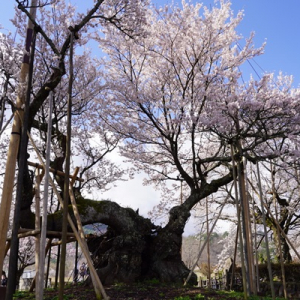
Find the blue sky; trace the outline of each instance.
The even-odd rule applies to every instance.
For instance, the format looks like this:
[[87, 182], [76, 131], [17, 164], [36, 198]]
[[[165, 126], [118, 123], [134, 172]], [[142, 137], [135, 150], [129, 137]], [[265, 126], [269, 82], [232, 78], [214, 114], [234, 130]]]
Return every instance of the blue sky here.
[[[248, 37], [253, 30], [256, 34], [255, 39], [255, 46], [260, 46], [265, 40], [267, 43], [265, 50], [265, 54], [255, 60], [252, 64], [258, 73], [267, 72], [273, 72], [277, 75], [280, 70], [285, 74], [294, 76], [294, 86], [298, 87], [300, 83], [300, 19], [299, 15], [300, 11], [300, 0], [232, 0], [232, 8], [235, 14], [240, 10], [244, 10], [244, 19], [237, 29], [244, 37]], [[1, 31], [6, 33], [6, 29], [10, 30], [14, 32], [14, 28], [10, 24], [9, 19], [12, 18], [14, 12], [13, 7], [14, 1], [1, 1], [0, 8], [0, 24], [4, 27]], [[71, 3], [77, 3], [80, 8], [87, 7], [91, 0], [72, 0]], [[154, 0], [153, 3], [158, 6], [172, 2], [168, 0]], [[215, 5], [214, 0], [203, 0], [202, 3], [209, 7]], [[244, 75], [244, 79], [249, 79], [249, 73], [255, 73], [250, 67]], [[175, 0], [173, 2], [180, 2]]]
[[[237, 29], [239, 33], [245, 37], [249, 36], [251, 31], [257, 33], [254, 40], [255, 46], [259, 47], [265, 40], [267, 43], [264, 54], [251, 63], [255, 68], [258, 73], [262, 74], [263, 71], [278, 74], [280, 70], [285, 74], [294, 76], [294, 87], [300, 87], [300, 19], [299, 15], [300, 11], [300, 0], [232, 0], [232, 8], [235, 14], [240, 10], [244, 10], [244, 19]], [[159, 194], [150, 186], [143, 186], [142, 181], [142, 175], [138, 176], [132, 181], [118, 183], [118, 187], [107, 192], [102, 196], [124, 205], [126, 205], [135, 209], [139, 208], [142, 215], [146, 215], [153, 205], [158, 204]], [[4, 28], [0, 32], [16, 31], [10, 24], [9, 19], [13, 17], [14, 12], [13, 7], [14, 1], [4, 1], [2, 0], [0, 4], [0, 23]], [[83, 12], [93, 0], [71, 0], [72, 3], [76, 3]], [[258, 79], [253, 70], [249, 67], [244, 69], [246, 73], [243, 77], [248, 80], [251, 72], [256, 80]], [[154, 0], [155, 5], [160, 6], [172, 1], [164, 0]], [[202, 1], [206, 6], [215, 5], [214, 0], [204, 0]], [[193, 233], [193, 224], [186, 227], [186, 232], [190, 234]], [[121, 157], [115, 157], [114, 160], [122, 163]], [[221, 223], [222, 231], [226, 228], [226, 223]], [[97, 199], [99, 194], [90, 197]]]

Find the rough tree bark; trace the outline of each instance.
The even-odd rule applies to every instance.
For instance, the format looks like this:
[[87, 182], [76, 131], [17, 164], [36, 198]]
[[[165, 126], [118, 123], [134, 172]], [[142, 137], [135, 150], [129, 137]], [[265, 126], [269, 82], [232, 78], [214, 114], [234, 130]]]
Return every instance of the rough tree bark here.
[[[155, 278], [162, 282], [169, 283], [183, 283], [189, 272], [188, 268], [182, 263], [180, 252], [182, 240], [182, 235], [184, 226], [190, 214], [189, 211], [180, 206], [173, 208], [170, 213], [170, 218], [168, 224], [164, 227], [156, 226], [148, 219], [141, 216], [136, 212], [130, 208], [123, 208], [116, 203], [111, 201], [96, 201], [77, 197], [77, 204], [80, 212], [83, 225], [95, 223], [102, 223], [108, 226], [105, 234], [99, 237], [94, 238], [89, 241], [89, 247], [101, 280], [105, 284], [111, 284], [115, 282], [120, 282], [131, 283], [142, 280]], [[61, 230], [61, 217], [62, 211], [49, 215], [48, 223], [48, 230]], [[28, 228], [33, 228], [33, 223], [34, 217], [32, 212], [27, 210], [22, 213], [28, 217], [22, 219], [21, 227]], [[198, 282], [195, 273], [189, 283], [194, 285]], [[70, 214], [72, 215], [71, 207]]]

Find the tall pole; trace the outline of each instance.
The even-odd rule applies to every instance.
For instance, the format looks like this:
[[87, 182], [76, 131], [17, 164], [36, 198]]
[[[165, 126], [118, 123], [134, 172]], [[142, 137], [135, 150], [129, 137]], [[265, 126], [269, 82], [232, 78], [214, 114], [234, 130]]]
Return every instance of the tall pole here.
[[[254, 204], [255, 204], [254, 200], [253, 189], [252, 190], [252, 197], [251, 195], [252, 201], [253, 220], [254, 234], [254, 242], [255, 258], [255, 262], [256, 280], [256, 291], [259, 292], [260, 290], [259, 270], [258, 263], [258, 252], [257, 237], [257, 233], [256, 218], [254, 214], [255, 210]], [[251, 182], [253, 182], [252, 175], [253, 174], [252, 167], [252, 163], [250, 166]]]
[[42, 224], [40, 242], [40, 247], [39, 260], [40, 258], [38, 273], [38, 280], [36, 286], [37, 288], [39, 285], [38, 292], [38, 299], [43, 299], [44, 276], [45, 270], [45, 249], [46, 243], [47, 221], [47, 216], [48, 198], [49, 176], [50, 161], [51, 143], [52, 121], [52, 117], [53, 95], [53, 90], [50, 94], [49, 105], [48, 127], [47, 136], [46, 156], [45, 175], [44, 189], [43, 206]]
[[230, 145], [231, 149], [231, 154], [233, 171], [233, 175], [235, 194], [235, 200], [237, 212], [238, 230], [239, 238], [240, 242], [239, 244], [241, 260], [242, 278], [244, 295], [244, 299], [248, 299], [248, 292], [247, 294], [248, 288], [247, 279], [245, 267], [244, 255], [244, 251], [242, 231], [241, 217], [239, 216], [241, 215], [240, 210], [241, 212], [238, 194], [237, 176], [236, 171], [236, 166], [234, 156], [234, 148], [232, 144]]
[[249, 268], [250, 280], [251, 292], [257, 295], [257, 291], [255, 279], [254, 255], [253, 252], [253, 237], [251, 225], [251, 218], [249, 200], [249, 195], [247, 177], [247, 162], [246, 158], [243, 158], [243, 166], [242, 181], [243, 187], [244, 201], [246, 210], [247, 218], [247, 230], [248, 246]]
[[18, 236], [18, 232], [20, 225], [21, 206], [23, 193], [23, 178], [24, 176], [27, 158], [27, 146], [28, 142], [27, 133], [29, 114], [29, 105], [30, 101], [31, 85], [33, 74], [33, 65], [35, 45], [35, 33], [32, 40], [32, 48], [30, 60], [29, 74], [28, 78], [26, 94], [25, 108], [24, 119], [23, 123], [22, 130], [19, 159], [19, 165], [17, 185], [16, 198], [15, 204], [13, 224], [12, 233], [10, 254], [9, 263], [9, 276], [6, 293], [6, 300], [11, 300], [15, 291], [17, 283], [18, 257], [19, 243]]
[[211, 279], [210, 262], [210, 247], [209, 234], [209, 227], [208, 210], [208, 200], [206, 196], [206, 221], [207, 237], [208, 241], [207, 242], [207, 256], [208, 272], [208, 287], [211, 288]]
[[64, 188], [63, 211], [62, 235], [61, 256], [60, 262], [59, 285], [59, 300], [63, 300], [64, 295], [64, 281], [65, 273], [66, 251], [67, 236], [68, 214], [69, 190], [69, 184], [70, 182], [69, 177], [70, 171], [71, 139], [71, 118], [72, 96], [73, 74], [73, 51], [74, 37], [74, 33], [75, 32], [71, 31], [70, 50], [70, 55], [69, 62], [70, 60], [69, 71], [70, 73], [69, 78], [68, 95], [67, 118], [67, 124], [66, 147], [66, 151], [65, 174]]
[[263, 222], [264, 234], [266, 246], [267, 259], [268, 271], [269, 275], [272, 298], [274, 300], [275, 300], [275, 295], [273, 279], [271, 264], [270, 254], [269, 247], [268, 237], [267, 233], [266, 220], [264, 206], [263, 202], [262, 191], [260, 175], [259, 163], [257, 161], [257, 174], [259, 190], [259, 194], [261, 206], [261, 210]]
[[240, 194], [241, 211], [242, 221], [243, 226], [242, 227], [243, 238], [244, 252], [245, 266], [247, 282], [247, 287], [248, 295], [252, 294], [253, 290], [252, 282], [251, 277], [251, 266], [250, 261], [251, 257], [251, 253], [249, 243], [250, 245], [249, 226], [249, 215], [247, 209], [247, 205], [245, 197], [244, 173], [244, 167], [243, 162], [239, 159], [237, 162], [239, 190]]
[[[44, 172], [40, 173], [40, 169], [38, 168], [36, 169], [35, 184], [35, 230], [39, 231], [40, 229], [40, 200], [40, 186]], [[35, 289], [36, 299], [41, 299], [37, 297], [39, 296], [39, 283], [38, 276], [40, 256], [40, 234], [35, 235], [35, 268], [36, 272], [35, 279]]]
[[[0, 270], [2, 270], [5, 253], [5, 243], [6, 243], [12, 199], [15, 175], [15, 169], [20, 141], [21, 129], [23, 118], [23, 114], [22, 107], [25, 103], [25, 91], [24, 86], [26, 86], [27, 79], [29, 71], [29, 57], [30, 49], [33, 33], [33, 24], [29, 21], [28, 21], [25, 45], [25, 52], [21, 67], [19, 87], [19, 92], [16, 101], [16, 107], [10, 140], [8, 150], [5, 173], [2, 191], [2, 195], [0, 209]], [[30, 13], [35, 19], [37, 0], [32, 0], [31, 3]]]
[[277, 233], [278, 239], [278, 246], [277, 244], [278, 249], [281, 267], [282, 279], [284, 295], [284, 298], [287, 299], [287, 295], [286, 282], [285, 272], [284, 261], [282, 253], [281, 236], [280, 230], [279, 227], [277, 205], [276, 200], [275, 181], [275, 169], [272, 162], [270, 162], [271, 178], [272, 183], [272, 187], [273, 201], [275, 210], [276, 226]]

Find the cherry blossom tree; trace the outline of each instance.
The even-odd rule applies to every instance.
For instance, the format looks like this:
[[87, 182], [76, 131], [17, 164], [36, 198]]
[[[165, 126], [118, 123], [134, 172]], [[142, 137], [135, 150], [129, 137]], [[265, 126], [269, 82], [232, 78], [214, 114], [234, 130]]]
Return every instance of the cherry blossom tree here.
[[[125, 142], [121, 147], [122, 154], [128, 158], [137, 168], [145, 171], [149, 177], [148, 181], [158, 185], [168, 180], [178, 181], [183, 180], [185, 187], [189, 192], [181, 205], [172, 201], [170, 189], [165, 195], [165, 199], [168, 203], [169, 218], [165, 227], [161, 228], [153, 239], [153, 247], [152, 252], [156, 262], [150, 266], [153, 273], [158, 273], [157, 269], [166, 274], [170, 268], [170, 262], [178, 263], [181, 244], [181, 236], [191, 211], [197, 203], [206, 197], [218, 191], [233, 180], [230, 147], [234, 148], [234, 159], [242, 163], [243, 156], [253, 163], [278, 156], [285, 152], [294, 155], [299, 125], [299, 89], [291, 89], [291, 78], [280, 75], [277, 79], [271, 74], [265, 74], [258, 82], [251, 78], [248, 83], [244, 83], [241, 77], [240, 66], [246, 61], [263, 53], [263, 47], [255, 49], [252, 42], [253, 35], [241, 46], [240, 37], [235, 30], [242, 18], [242, 12], [234, 17], [228, 1], [221, 1], [219, 5], [210, 10], [199, 4], [193, 5], [183, 2], [182, 8], [174, 6], [149, 11], [144, 36], [137, 39], [130, 39], [112, 27], [105, 27], [103, 33], [105, 37], [98, 42], [105, 43], [106, 58], [102, 59], [105, 67], [106, 91], [101, 101], [102, 107], [100, 118], [105, 119], [112, 129], [125, 138]], [[268, 144], [279, 143], [283, 140], [289, 140], [280, 151], [275, 150]]]
[[[107, 1], [104, 5], [102, 1], [96, 1], [86, 13], [77, 13], [74, 7], [62, 1], [39, 1], [39, 10], [34, 20], [29, 12], [29, 4], [25, 1], [15, 1], [18, 5], [13, 23], [18, 29], [20, 44], [24, 41], [25, 35], [24, 29], [28, 18], [34, 23], [37, 36], [33, 81], [31, 89], [31, 100], [29, 110], [29, 121], [28, 130], [33, 137], [40, 152], [45, 156], [48, 124], [48, 98], [50, 90], [55, 90], [53, 101], [54, 109], [52, 117], [52, 138], [51, 168], [62, 171], [65, 160], [66, 144], [66, 129], [68, 72], [68, 66], [71, 31], [76, 36], [75, 53], [79, 52], [74, 59], [73, 105], [72, 109], [73, 119], [73, 166], [81, 165], [80, 176], [85, 179], [76, 189], [78, 196], [82, 192], [96, 187], [104, 192], [113, 183], [125, 175], [125, 171], [120, 168], [106, 158], [107, 154], [114, 150], [118, 144], [119, 138], [106, 128], [106, 124], [98, 120], [96, 112], [99, 108], [99, 104], [93, 100], [97, 97], [103, 87], [101, 72], [92, 58], [89, 50], [85, 47], [87, 43], [97, 32], [97, 27], [111, 24], [130, 37], [140, 34], [139, 28], [143, 18], [144, 1]], [[1, 108], [6, 109], [6, 114], [2, 114], [1, 120], [6, 120], [9, 109], [14, 110], [14, 100], [18, 84], [18, 76], [22, 56], [18, 49], [22, 49], [10, 36], [1, 35], [1, 83], [3, 87], [1, 91]], [[25, 228], [33, 228], [34, 212], [32, 208], [34, 193], [33, 182], [34, 178], [32, 169], [27, 165], [26, 171], [24, 175], [21, 226]], [[50, 222], [48, 228], [61, 230], [61, 219], [56, 223], [57, 217], [61, 214], [60, 210], [57, 215], [49, 216]], [[36, 155], [31, 144], [28, 149], [29, 160], [36, 160]], [[63, 195], [63, 180], [56, 174], [55, 179]], [[56, 212], [58, 207], [51, 202], [49, 212]], [[1, 141], [4, 146], [1, 151], [6, 150], [5, 136]]]
[[[25, 37], [25, 32], [20, 28], [26, 28], [27, 18], [32, 19], [37, 33], [35, 64], [32, 89], [32, 99], [29, 110], [29, 131], [36, 139], [36, 143], [41, 153], [45, 155], [46, 136], [48, 120], [48, 102], [47, 98], [50, 90], [55, 90], [52, 135], [51, 139], [53, 151], [51, 155], [51, 167], [62, 171], [65, 157], [67, 85], [68, 63], [68, 53], [70, 45], [70, 30], [73, 30], [78, 38], [74, 47], [79, 50], [74, 59], [74, 81], [72, 114], [73, 114], [73, 153], [74, 164], [81, 167], [80, 176], [86, 180], [78, 188], [87, 190], [96, 187], [105, 191], [111, 183], [125, 175], [125, 172], [104, 156], [116, 148], [119, 140], [113, 133], [108, 131], [104, 123], [99, 121], [95, 113], [100, 107], [94, 100], [102, 89], [101, 72], [92, 58], [87, 44], [99, 26], [109, 23], [128, 35], [133, 36], [138, 33], [139, 24], [143, 18], [143, 3], [138, 1], [130, 3], [117, 1], [103, 4], [101, 0], [94, 3], [86, 13], [76, 13], [76, 8], [62, 1], [40, 1], [37, 17], [34, 21], [27, 10], [29, 4], [25, 1], [16, 1], [17, 7], [13, 23], [18, 30], [18, 44], [9, 36], [1, 35], [1, 82], [2, 86], [1, 101], [1, 109], [7, 113], [1, 113], [1, 124], [10, 116], [8, 111], [14, 109], [14, 102], [15, 92], [18, 85], [18, 77], [22, 55], [17, 49], [20, 49]], [[29, 208], [32, 198], [32, 178], [28, 175], [25, 179], [25, 194], [24, 207]], [[28, 152], [32, 159], [37, 158], [31, 147]], [[62, 190], [62, 180], [57, 176], [57, 182]], [[6, 140], [3, 136], [3, 151], [6, 150]], [[131, 19], [134, 14], [136, 19]]]
[[[73, 155], [80, 157], [82, 164], [82, 177], [86, 180], [80, 187], [76, 200], [83, 224], [102, 223], [108, 225], [106, 233], [88, 242], [102, 282], [107, 283], [118, 281], [130, 282], [150, 278], [157, 278], [164, 282], [182, 282], [190, 272], [181, 260], [182, 233], [193, 208], [203, 199], [226, 188], [233, 180], [233, 170], [230, 146], [234, 147], [236, 161], [245, 157], [252, 162], [278, 157], [283, 153], [296, 154], [297, 137], [299, 124], [299, 91], [291, 88], [290, 79], [282, 76], [277, 79], [267, 73], [259, 82], [252, 79], [247, 83], [243, 83], [239, 67], [249, 59], [263, 53], [263, 47], [254, 49], [252, 34], [241, 47], [241, 38], [235, 30], [242, 18], [242, 12], [235, 16], [230, 8], [230, 2], [222, 1], [210, 10], [200, 4], [193, 5], [183, 2], [182, 7], [169, 6], [156, 10], [139, 1], [113, 1], [95, 1], [93, 8], [87, 14], [76, 14], [75, 8], [60, 1], [52, 1], [52, 7], [42, 5], [35, 23], [38, 35], [29, 127], [37, 142], [39, 148], [44, 154], [47, 128], [47, 98], [51, 89], [55, 90], [52, 138], [51, 166], [62, 171], [65, 160], [66, 130], [66, 100], [67, 96], [68, 52], [70, 45], [70, 30], [76, 34], [76, 46], [85, 46], [90, 39], [95, 39], [106, 54], [93, 60], [88, 50], [76, 54], [74, 61], [73, 120]], [[165, 211], [170, 215], [165, 225], [158, 226], [129, 208], [123, 208], [114, 202], [105, 200], [97, 201], [86, 199], [81, 192], [86, 188], [101, 187], [124, 174], [106, 161], [104, 155], [118, 146], [122, 154], [139, 170], [144, 170], [148, 176], [148, 182], [164, 189]], [[21, 227], [33, 228], [34, 220], [31, 205], [33, 200], [32, 179], [29, 170], [24, 180]], [[14, 22], [15, 26], [23, 27], [28, 12], [23, 1], [17, 1], [19, 7]], [[48, 215], [48, 229], [61, 230], [61, 210]], [[182, 203], [174, 202], [168, 181], [176, 183], [171, 189], [179, 188], [178, 182], [183, 184]], [[291, 141], [278, 151], [270, 146], [283, 140]], [[56, 182], [63, 190], [63, 182], [56, 175]], [[193, 275], [189, 283], [195, 284], [197, 277]]]

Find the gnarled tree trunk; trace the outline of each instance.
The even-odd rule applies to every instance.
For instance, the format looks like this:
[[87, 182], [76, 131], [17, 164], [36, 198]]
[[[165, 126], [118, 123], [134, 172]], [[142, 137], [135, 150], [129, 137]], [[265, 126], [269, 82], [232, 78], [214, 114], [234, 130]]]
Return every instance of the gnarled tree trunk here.
[[[130, 208], [124, 208], [111, 201], [95, 201], [78, 197], [77, 202], [83, 224], [102, 223], [108, 226], [105, 234], [93, 239], [89, 240], [88, 245], [101, 280], [105, 284], [111, 284], [115, 282], [131, 283], [143, 280], [157, 278], [160, 282], [171, 283], [183, 283], [189, 272], [188, 268], [184, 264], [181, 259], [180, 251], [182, 242], [182, 235], [184, 227], [190, 213], [181, 206], [175, 207], [171, 210], [168, 224], [164, 227], [156, 226], [148, 219], [141, 216], [136, 212]], [[49, 216], [48, 223], [48, 230], [61, 230], [61, 211]], [[32, 217], [22, 218], [22, 227], [32, 228]], [[195, 273], [189, 283], [194, 285], [198, 282]], [[24, 215], [30, 216], [30, 213], [24, 211]], [[69, 213], [72, 215], [71, 208]]]

